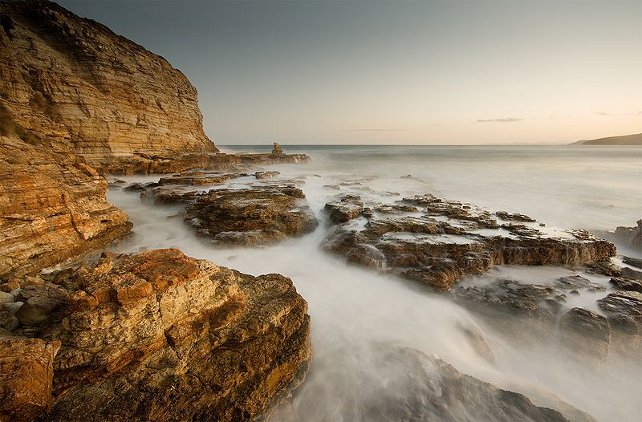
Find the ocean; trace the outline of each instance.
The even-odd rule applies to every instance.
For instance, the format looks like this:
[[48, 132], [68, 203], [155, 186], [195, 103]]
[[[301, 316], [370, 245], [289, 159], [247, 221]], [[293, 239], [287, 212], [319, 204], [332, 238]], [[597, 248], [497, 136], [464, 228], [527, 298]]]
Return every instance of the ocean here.
[[[298, 179], [312, 210], [322, 222], [314, 233], [265, 248], [215, 248], [182, 222], [179, 206], [160, 206], [141, 199], [137, 193], [111, 187], [108, 200], [126, 211], [134, 224], [133, 235], [114, 247], [118, 253], [155, 248], [178, 247], [186, 254], [255, 275], [275, 272], [291, 277], [299, 293], [308, 301], [312, 324], [313, 357], [307, 378], [291, 399], [297, 420], [318, 421], [396, 420], [381, 414], [375, 418], [368, 411], [374, 403], [390, 400], [394, 385], [394, 397], [415, 397], [418, 393], [413, 383], [405, 383], [405, 369], [387, 365], [381, 354], [382, 348], [412, 348], [445, 360], [460, 371], [502, 388], [523, 393], [538, 405], [554, 407], [562, 401], [603, 421], [638, 421], [642, 416], [642, 362], [611, 356], [599, 365], [592, 365], [572, 354], [561, 353], [549, 336], [540, 336], [533, 330], [534, 341], [525, 343], [506, 332], [502, 326], [490, 324], [445, 295], [434, 293], [408, 281], [345, 263], [344, 258], [331, 255], [319, 248], [329, 230], [323, 211], [324, 204], [340, 192], [330, 186], [342, 185], [342, 192], [354, 191], [364, 198], [390, 203], [403, 197], [425, 193], [479, 205], [493, 211], [502, 210], [526, 214], [548, 225], [599, 232], [613, 230], [618, 226], [633, 226], [642, 215], [642, 148], [625, 146], [283, 146], [284, 153], [306, 153], [312, 158], [308, 164], [271, 166], [285, 180]], [[503, 266], [467, 282], [509, 278], [524, 283], [548, 283], [562, 276], [581, 274], [609, 289], [608, 277], [584, 274], [580, 270], [560, 267], [527, 267]], [[588, 294], [570, 298], [565, 307], [582, 306], [599, 312], [594, 302], [600, 296]], [[222, 152], [270, 152], [271, 145], [257, 146], [222, 146]], [[482, 338], [494, 358], [481, 356], [469, 340], [471, 331]], [[465, 419], [475, 421], [475, 394], [471, 392]], [[254, 182], [251, 177], [229, 180], [228, 187], [242, 187]], [[125, 181], [153, 181], [160, 176], [130, 176]], [[630, 250], [619, 244], [619, 252], [641, 257], [642, 251]], [[418, 406], [417, 401], [409, 401], [407, 406]]]

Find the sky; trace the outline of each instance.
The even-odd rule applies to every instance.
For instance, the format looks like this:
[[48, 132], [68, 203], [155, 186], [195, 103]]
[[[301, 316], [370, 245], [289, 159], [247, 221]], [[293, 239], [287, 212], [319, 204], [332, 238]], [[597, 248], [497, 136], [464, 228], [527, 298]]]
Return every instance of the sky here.
[[284, 144], [549, 144], [642, 132], [642, 0], [630, 1], [266, 1], [65, 1], [58, 2], [76, 14], [96, 20], [165, 58], [184, 73], [197, 88], [206, 134], [218, 144], [261, 144], [278, 141]]

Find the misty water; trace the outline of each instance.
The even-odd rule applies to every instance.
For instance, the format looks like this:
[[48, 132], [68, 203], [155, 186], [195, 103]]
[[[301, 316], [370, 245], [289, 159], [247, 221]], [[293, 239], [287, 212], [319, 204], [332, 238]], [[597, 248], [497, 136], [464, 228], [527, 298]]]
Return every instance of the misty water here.
[[[126, 211], [134, 224], [133, 235], [114, 247], [118, 252], [174, 247], [191, 256], [204, 259], [254, 275], [276, 272], [291, 277], [299, 293], [308, 301], [312, 324], [313, 357], [306, 380], [295, 393], [292, 405], [299, 421], [350, 421], [379, 419], [366, 412], [373, 403], [391, 398], [417, 395], [412, 386], [399, 382], [410, 369], [387, 364], [380, 350], [408, 346], [447, 361], [461, 372], [506, 389], [523, 393], [537, 404], [563, 410], [563, 401], [603, 421], [631, 421], [642, 420], [642, 363], [611, 354], [605, 363], [593, 364], [558, 348], [553, 334], [540, 336], [536, 331], [518, 337], [472, 314], [442, 294], [434, 294], [418, 284], [344, 263], [343, 257], [330, 255], [319, 247], [328, 231], [322, 210], [325, 203], [339, 193], [352, 193], [389, 203], [413, 194], [432, 193], [440, 197], [474, 203], [495, 210], [525, 213], [548, 225], [593, 230], [612, 230], [619, 225], [633, 226], [642, 214], [642, 147], [292, 147], [285, 146], [285, 152], [305, 152], [313, 159], [307, 164], [269, 167], [281, 171], [279, 179], [304, 181], [300, 186], [321, 224], [314, 233], [265, 248], [218, 248], [196, 236], [180, 215], [181, 207], [156, 205], [120, 188], [110, 188], [109, 200]], [[478, 283], [500, 277], [541, 284], [565, 275], [582, 274], [575, 269], [560, 267], [506, 267], [461, 282]], [[599, 312], [594, 301], [607, 293], [571, 296], [565, 307], [582, 306]], [[469, 404], [457, 412], [459, 420], [477, 420], [475, 395], [472, 391]], [[492, 354], [492, 360], [480, 352], [470, 340], [470, 331], [484, 339]], [[230, 188], [259, 183], [250, 177], [228, 181]], [[266, 147], [224, 147], [225, 152], [270, 150]], [[122, 177], [128, 182], [157, 180], [157, 176]], [[595, 282], [608, 286], [608, 277], [585, 275]], [[341, 192], [327, 188], [343, 181]], [[640, 251], [622, 250], [628, 254], [640, 256]]]

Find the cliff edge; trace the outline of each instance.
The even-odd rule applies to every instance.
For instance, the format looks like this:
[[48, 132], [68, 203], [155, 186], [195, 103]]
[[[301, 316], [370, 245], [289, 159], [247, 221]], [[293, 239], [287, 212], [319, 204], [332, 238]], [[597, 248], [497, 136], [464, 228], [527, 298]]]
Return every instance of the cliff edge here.
[[182, 154], [205, 154], [217, 152], [217, 148], [206, 136], [202, 127], [202, 115], [198, 107], [196, 90], [182, 73], [164, 59], [92, 20], [81, 18], [54, 3], [35, 0], [16, 2], [0, 1], [0, 102], [26, 136], [42, 143], [55, 152], [77, 154], [99, 171], [126, 168], [123, 172], [148, 172], [154, 161], [162, 158], [179, 159]]

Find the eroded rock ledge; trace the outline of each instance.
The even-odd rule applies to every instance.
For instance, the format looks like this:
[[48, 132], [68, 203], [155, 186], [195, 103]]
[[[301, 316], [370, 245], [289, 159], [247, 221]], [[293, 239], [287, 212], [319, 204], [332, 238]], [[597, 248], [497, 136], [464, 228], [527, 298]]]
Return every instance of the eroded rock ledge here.
[[420, 281], [438, 290], [447, 290], [465, 275], [482, 273], [499, 264], [538, 265], [553, 264], [575, 266], [616, 255], [615, 246], [610, 242], [596, 238], [587, 232], [546, 228], [525, 215], [499, 212], [493, 214], [470, 204], [445, 200], [428, 194], [404, 199], [391, 204], [364, 204], [359, 196], [354, 195], [342, 196], [326, 205], [330, 219], [336, 226], [324, 243], [327, 250], [347, 256], [348, 261], [395, 273], [404, 277]]
[[[39, 416], [42, 421], [85, 421], [90, 414], [93, 420], [245, 420], [262, 412], [276, 395], [288, 386], [310, 358], [309, 320], [306, 301], [299, 296], [290, 280], [275, 274], [252, 277], [208, 262], [187, 257], [177, 250], [150, 250], [133, 255], [104, 255], [95, 265], [53, 278], [57, 285], [49, 283], [31, 289], [55, 289], [68, 292], [57, 296], [59, 304], [44, 321], [21, 320], [21, 328], [16, 332], [29, 333], [45, 341], [15, 337], [0, 342], [0, 352], [5, 342], [12, 341], [15, 347], [32, 348], [45, 365], [53, 349], [61, 346], [53, 361], [53, 388], [45, 373], [18, 371], [16, 377], [30, 378], [35, 390], [30, 390], [27, 380], [19, 385], [43, 403], [39, 408], [42, 413], [50, 401], [52, 408]], [[0, 416], [19, 408], [9, 395], [3, 398]], [[1, 373], [16, 366], [29, 364], [0, 359]], [[41, 390], [49, 384], [48, 397]]]
[[125, 213], [112, 205], [106, 200], [107, 182], [92, 168], [74, 157], [50, 152], [43, 148], [31, 145], [15, 137], [0, 136], [0, 278], [39, 271], [43, 267], [56, 264], [68, 258], [102, 247], [128, 232], [131, 226]]

